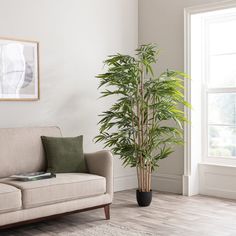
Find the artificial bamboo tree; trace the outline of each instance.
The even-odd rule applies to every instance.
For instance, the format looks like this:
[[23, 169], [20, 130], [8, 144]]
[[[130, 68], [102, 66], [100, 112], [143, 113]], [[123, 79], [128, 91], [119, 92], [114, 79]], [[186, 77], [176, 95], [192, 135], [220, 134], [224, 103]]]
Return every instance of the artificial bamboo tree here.
[[157, 76], [155, 75], [153, 67], [157, 62], [159, 51], [156, 46], [152, 44], [142, 45], [136, 50], [136, 55], [134, 56], [120, 54], [109, 56], [105, 62], [106, 72], [97, 76], [100, 80], [100, 87], [106, 88], [101, 92], [103, 97], [116, 96], [116, 102], [106, 111], [101, 114], [101, 119], [99, 123], [100, 129], [100, 134], [95, 137], [96, 142], [102, 141], [106, 147], [110, 148], [114, 154], [119, 156], [122, 160], [124, 166], [130, 166], [137, 168], [138, 188], [140, 192], [151, 192], [151, 174], [158, 166], [160, 160], [169, 156], [174, 150], [174, 145], [183, 143], [182, 131], [183, 129], [183, 122], [187, 122], [182, 109], [179, 105], [190, 106], [184, 99], [183, 92], [184, 88], [183, 84], [184, 80], [187, 76], [183, 73], [178, 71], [166, 71]]

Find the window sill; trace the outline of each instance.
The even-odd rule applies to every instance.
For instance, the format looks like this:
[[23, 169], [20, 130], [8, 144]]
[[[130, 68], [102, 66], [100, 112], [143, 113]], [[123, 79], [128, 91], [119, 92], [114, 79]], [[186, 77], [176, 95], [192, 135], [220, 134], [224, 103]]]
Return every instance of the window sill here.
[[200, 166], [204, 166], [208, 167], [206, 166], [213, 167], [219, 167], [232, 168], [236, 168], [236, 164], [231, 163], [233, 164], [230, 164], [226, 163], [228, 164], [224, 163], [217, 163], [213, 162], [215, 163], [211, 162], [203, 162], [199, 163]]

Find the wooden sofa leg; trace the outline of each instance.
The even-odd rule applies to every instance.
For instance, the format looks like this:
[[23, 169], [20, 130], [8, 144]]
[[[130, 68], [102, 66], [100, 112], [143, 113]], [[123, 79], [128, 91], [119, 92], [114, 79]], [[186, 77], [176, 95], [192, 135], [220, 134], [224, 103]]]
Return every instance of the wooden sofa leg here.
[[104, 209], [106, 220], [109, 220], [110, 218], [110, 205], [106, 205], [105, 207], [104, 205]]

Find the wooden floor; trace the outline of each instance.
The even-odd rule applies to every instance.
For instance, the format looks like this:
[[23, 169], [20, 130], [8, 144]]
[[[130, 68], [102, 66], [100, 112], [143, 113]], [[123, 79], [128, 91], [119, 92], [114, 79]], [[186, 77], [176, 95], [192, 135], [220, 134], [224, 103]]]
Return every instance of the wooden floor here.
[[[186, 197], [179, 195], [156, 192], [153, 193], [153, 200], [150, 207], [142, 208], [137, 207], [135, 196], [135, 190], [129, 190], [115, 193], [115, 199], [111, 211], [111, 223], [122, 226], [126, 226], [138, 230], [155, 232], [155, 235], [162, 236], [236, 236], [236, 201], [213, 198], [202, 196]], [[93, 211], [76, 214], [62, 217], [56, 220], [25, 226], [14, 229], [2, 231], [0, 233], [1, 236], [11, 235], [18, 236], [29, 236], [56, 235], [62, 230], [70, 233], [72, 228], [78, 227], [78, 232], [84, 228], [107, 223], [104, 219], [103, 209], [93, 210]]]

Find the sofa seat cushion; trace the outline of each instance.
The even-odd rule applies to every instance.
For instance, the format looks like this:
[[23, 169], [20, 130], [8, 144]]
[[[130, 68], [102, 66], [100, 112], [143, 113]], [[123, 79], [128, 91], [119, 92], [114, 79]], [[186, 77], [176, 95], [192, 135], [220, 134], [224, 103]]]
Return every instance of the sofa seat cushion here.
[[1, 183], [0, 184], [0, 214], [6, 212], [19, 210], [22, 206], [21, 195], [21, 190], [14, 187], [13, 186]]
[[93, 196], [103, 194], [106, 192], [106, 179], [101, 176], [84, 173], [61, 173], [56, 175], [56, 178], [46, 179], [41, 180], [24, 182], [6, 179], [4, 181], [9, 184], [18, 188], [22, 191], [23, 208], [29, 208], [66, 201], [68, 201], [80, 198], [84, 198], [89, 196]]

